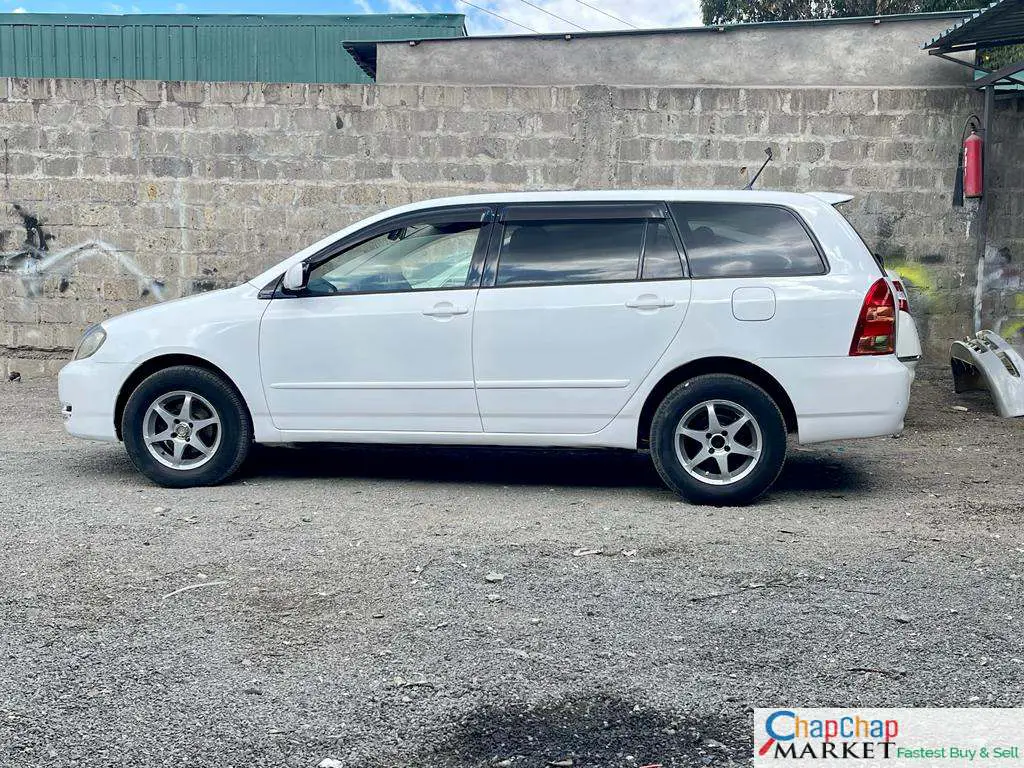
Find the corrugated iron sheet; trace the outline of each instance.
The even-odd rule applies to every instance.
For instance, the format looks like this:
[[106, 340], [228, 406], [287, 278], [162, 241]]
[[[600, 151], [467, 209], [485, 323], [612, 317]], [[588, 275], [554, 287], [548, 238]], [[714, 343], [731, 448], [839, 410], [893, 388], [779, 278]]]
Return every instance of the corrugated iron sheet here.
[[923, 49], [946, 50], [972, 47], [1010, 45], [1024, 42], [1024, 0], [997, 0], [986, 7], [976, 12], [923, 45]]
[[343, 47], [345, 41], [446, 38], [466, 35], [463, 14], [396, 14], [317, 16], [263, 15], [124, 15], [0, 14], [0, 76], [215, 81], [362, 83], [370, 80]]

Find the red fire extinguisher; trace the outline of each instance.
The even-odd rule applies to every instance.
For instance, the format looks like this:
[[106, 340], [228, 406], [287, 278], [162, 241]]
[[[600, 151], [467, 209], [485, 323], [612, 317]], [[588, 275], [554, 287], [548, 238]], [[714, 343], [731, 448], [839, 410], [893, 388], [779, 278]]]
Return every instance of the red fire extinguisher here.
[[976, 129], [972, 126], [970, 135], [963, 142], [964, 163], [963, 172], [964, 196], [968, 198], [980, 198], [983, 194], [983, 139], [977, 134]]

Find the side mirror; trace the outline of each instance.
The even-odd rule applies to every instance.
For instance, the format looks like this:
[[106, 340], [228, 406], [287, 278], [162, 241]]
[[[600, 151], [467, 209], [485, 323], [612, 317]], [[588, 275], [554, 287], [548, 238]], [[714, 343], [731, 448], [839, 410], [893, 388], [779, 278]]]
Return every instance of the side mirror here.
[[295, 293], [302, 291], [307, 287], [308, 279], [308, 270], [307, 266], [303, 261], [290, 266], [284, 275], [282, 283], [283, 291]]

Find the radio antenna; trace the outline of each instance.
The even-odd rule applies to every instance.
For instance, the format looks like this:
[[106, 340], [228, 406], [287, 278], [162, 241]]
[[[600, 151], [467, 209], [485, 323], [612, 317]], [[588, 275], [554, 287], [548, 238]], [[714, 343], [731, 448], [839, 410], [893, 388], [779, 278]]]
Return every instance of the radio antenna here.
[[770, 146], [765, 148], [766, 159], [758, 171], [748, 183], [744, 189], [748, 190], [752, 190], [753, 186], [765, 168], [773, 159], [773, 153]]

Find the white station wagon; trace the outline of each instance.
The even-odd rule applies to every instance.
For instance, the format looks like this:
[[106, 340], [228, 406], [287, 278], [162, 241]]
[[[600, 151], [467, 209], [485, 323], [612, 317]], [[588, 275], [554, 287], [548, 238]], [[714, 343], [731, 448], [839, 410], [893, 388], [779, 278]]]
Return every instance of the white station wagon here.
[[606, 191], [478, 195], [421, 202], [373, 216], [320, 241], [238, 287], [197, 295], [119, 316], [88, 329], [58, 381], [66, 429], [78, 437], [123, 442], [134, 464], [147, 477], [163, 486], [182, 487], [221, 483], [238, 470], [252, 444], [319, 442], [601, 447], [648, 450], [664, 483], [690, 501], [715, 504], [749, 503], [769, 488], [782, 468], [790, 432], [802, 443], [895, 434], [902, 429], [912, 375], [896, 356], [897, 310], [892, 283], [850, 224], [833, 206], [849, 196], [755, 191]]

